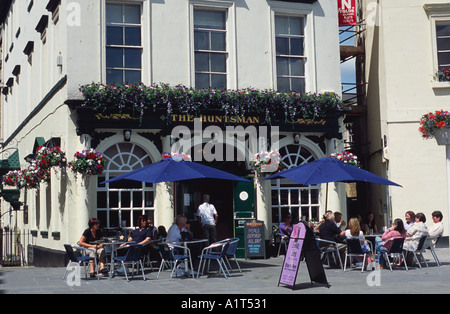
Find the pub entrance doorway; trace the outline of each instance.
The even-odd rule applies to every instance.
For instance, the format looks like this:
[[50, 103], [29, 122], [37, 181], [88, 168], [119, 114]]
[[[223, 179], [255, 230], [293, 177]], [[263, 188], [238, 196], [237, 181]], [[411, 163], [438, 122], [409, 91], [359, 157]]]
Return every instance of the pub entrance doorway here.
[[[191, 231], [193, 234], [194, 238], [202, 238], [202, 231], [201, 226], [197, 221], [196, 213], [199, 206], [202, 202], [202, 195], [206, 193], [210, 195], [210, 203], [214, 205], [218, 213], [217, 236], [218, 240], [234, 237], [234, 204], [233, 195], [236, 182], [226, 180], [208, 179], [200, 179], [196, 180], [181, 181], [176, 185], [175, 214], [184, 214], [187, 218], [187, 223], [191, 225]], [[206, 165], [231, 173], [241, 176], [246, 176], [245, 162], [200, 162]]]

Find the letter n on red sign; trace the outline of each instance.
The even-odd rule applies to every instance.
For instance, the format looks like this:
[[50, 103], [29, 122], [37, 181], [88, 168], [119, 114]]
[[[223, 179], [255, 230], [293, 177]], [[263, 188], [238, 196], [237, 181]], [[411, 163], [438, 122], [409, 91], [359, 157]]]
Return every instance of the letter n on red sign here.
[[340, 26], [352, 26], [356, 25], [357, 21], [356, 20], [356, 0], [338, 0], [339, 25]]

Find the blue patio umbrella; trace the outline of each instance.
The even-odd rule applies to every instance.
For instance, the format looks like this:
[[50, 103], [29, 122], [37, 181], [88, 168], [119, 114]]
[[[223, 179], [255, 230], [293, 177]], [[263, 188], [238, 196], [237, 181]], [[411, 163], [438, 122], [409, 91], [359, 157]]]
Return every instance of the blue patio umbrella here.
[[[353, 182], [357, 181], [375, 183], [386, 185], [401, 186], [401, 185], [367, 171], [343, 162], [331, 157], [325, 157], [312, 162], [300, 165], [272, 175], [261, 180], [268, 180], [280, 178], [285, 178], [304, 185], [309, 185], [327, 183], [327, 189], [329, 182]], [[328, 192], [326, 195], [326, 199], [328, 199]]]
[[167, 158], [160, 161], [129, 172], [108, 180], [101, 182], [101, 184], [122, 180], [129, 180], [150, 183], [167, 182], [188, 180], [197, 179], [215, 179], [250, 182], [252, 181], [221, 170], [194, 162], [181, 160], [182, 161], [176, 161], [171, 158]]
[[267, 180], [279, 178], [285, 178], [304, 185], [308, 185], [335, 182], [353, 182], [358, 181], [382, 184], [387, 185], [392, 185], [401, 187], [401, 185], [367, 171], [348, 164], [331, 157], [325, 157], [312, 162], [300, 165], [272, 175], [261, 180]]

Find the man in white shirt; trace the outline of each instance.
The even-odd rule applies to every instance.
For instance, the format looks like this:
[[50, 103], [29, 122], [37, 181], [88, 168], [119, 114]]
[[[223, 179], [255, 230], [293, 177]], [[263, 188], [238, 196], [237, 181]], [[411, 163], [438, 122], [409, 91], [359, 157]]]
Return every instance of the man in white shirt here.
[[[432, 213], [432, 217], [433, 223], [428, 230], [428, 235], [431, 237], [437, 237], [432, 240], [432, 241], [433, 246], [436, 242], [438, 236], [442, 236], [442, 235], [444, 231], [444, 227], [442, 222], [443, 216], [441, 212], [439, 211], [435, 211]], [[428, 247], [432, 244], [427, 241], [426, 246], [424, 247]]]
[[217, 242], [217, 233], [216, 229], [218, 214], [214, 206], [209, 203], [211, 197], [207, 194], [203, 194], [203, 203], [199, 207], [197, 211], [197, 218], [199, 222], [202, 226], [204, 238], [208, 239], [210, 244]]
[[177, 215], [176, 220], [176, 222], [169, 228], [166, 239], [166, 242], [175, 244], [180, 245], [182, 236], [181, 232], [188, 232], [188, 230], [186, 226], [187, 219], [185, 216], [181, 215]]

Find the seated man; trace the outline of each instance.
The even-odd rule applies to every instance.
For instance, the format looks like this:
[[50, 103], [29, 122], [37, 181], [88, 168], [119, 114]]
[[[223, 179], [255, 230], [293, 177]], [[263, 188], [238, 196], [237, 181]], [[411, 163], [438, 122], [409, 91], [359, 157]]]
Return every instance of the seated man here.
[[[341, 260], [343, 261], [346, 247], [344, 243], [338, 243], [343, 241], [343, 238], [339, 237], [345, 237], [345, 231], [342, 231], [335, 223], [335, 217], [333, 212], [327, 212], [325, 215], [325, 221], [320, 225], [319, 230], [319, 235], [320, 239], [330, 241], [337, 242], [338, 249], [341, 256]], [[320, 242], [319, 244], [322, 248], [326, 250], [335, 248], [334, 245], [324, 242]]]
[[429, 237], [434, 237], [434, 239], [430, 240], [427, 239], [424, 245], [425, 249], [435, 245], [437, 240], [437, 237], [442, 235], [444, 231], [444, 227], [442, 222], [443, 216], [441, 212], [439, 211], [435, 211], [432, 213], [432, 217], [433, 223], [428, 230], [428, 233]]

